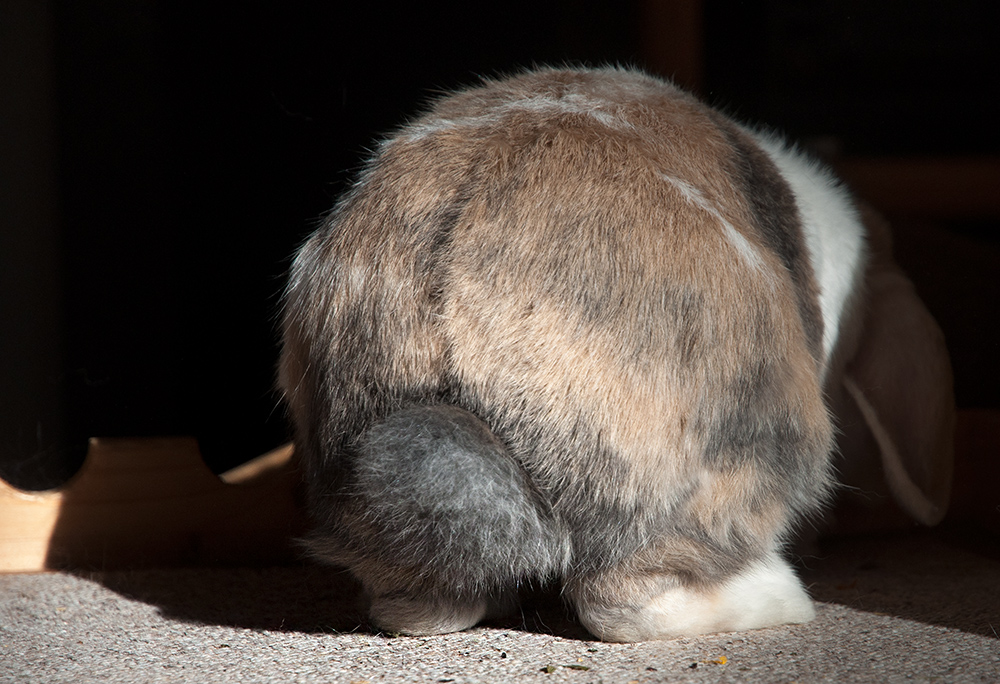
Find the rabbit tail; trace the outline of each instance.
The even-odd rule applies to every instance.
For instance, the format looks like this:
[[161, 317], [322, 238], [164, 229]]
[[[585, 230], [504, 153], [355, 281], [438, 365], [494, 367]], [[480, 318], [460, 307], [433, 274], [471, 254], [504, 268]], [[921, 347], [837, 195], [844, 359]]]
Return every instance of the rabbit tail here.
[[354, 448], [346, 497], [338, 497], [336, 516], [327, 517], [308, 542], [316, 556], [346, 565], [363, 581], [371, 602], [370, 617], [376, 626], [387, 631], [418, 634], [466, 629], [492, 611], [503, 610], [518, 584], [556, 574], [568, 555], [561, 533], [531, 481], [484, 422], [468, 411], [451, 405], [410, 406], [391, 413], [360, 436]]

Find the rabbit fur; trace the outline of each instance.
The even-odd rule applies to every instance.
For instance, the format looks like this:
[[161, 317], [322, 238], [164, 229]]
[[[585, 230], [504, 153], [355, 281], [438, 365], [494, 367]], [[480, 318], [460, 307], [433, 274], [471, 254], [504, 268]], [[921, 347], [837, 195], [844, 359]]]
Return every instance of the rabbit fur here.
[[791, 529], [831, 497], [834, 428], [823, 392], [857, 343], [867, 253], [864, 226], [852, 198], [828, 172], [775, 137], [742, 127], [671, 84], [632, 69], [539, 69], [451, 94], [380, 144], [353, 187], [296, 255], [285, 297], [279, 383], [293, 420], [314, 526], [307, 545], [318, 559], [348, 567], [366, 588], [374, 626], [410, 635], [459, 631], [511, 606], [519, 586], [556, 580], [588, 630], [604, 640], [633, 641], [808, 621], [814, 608], [781, 551]]

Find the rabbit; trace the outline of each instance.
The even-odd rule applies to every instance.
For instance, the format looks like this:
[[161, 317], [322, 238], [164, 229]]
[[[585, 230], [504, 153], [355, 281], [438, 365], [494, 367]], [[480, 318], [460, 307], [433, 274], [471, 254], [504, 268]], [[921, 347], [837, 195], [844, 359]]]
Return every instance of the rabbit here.
[[[318, 560], [346, 567], [363, 584], [374, 628], [413, 636], [461, 631], [515, 606], [518, 589], [555, 581], [587, 630], [602, 640], [630, 642], [807, 622], [815, 607], [784, 555], [786, 542], [802, 521], [816, 517], [835, 492], [836, 421], [829, 398], [863, 403], [874, 425], [883, 404], [905, 417], [905, 402], [887, 394], [866, 402], [866, 367], [842, 390], [864, 341], [873, 258], [863, 209], [830, 173], [775, 135], [742, 126], [672, 84], [634, 69], [539, 68], [449, 94], [378, 145], [359, 178], [295, 256], [284, 297], [278, 383], [293, 423], [313, 527], [305, 544]], [[944, 506], [931, 466], [948, 459], [927, 448], [914, 456], [893, 451], [896, 478], [914, 508]], [[902, 285], [886, 316], [908, 309], [922, 312], [910, 329], [890, 325], [875, 337], [887, 346], [898, 331], [933, 340], [905, 359], [934, 366], [928, 386], [941, 385], [939, 333], [913, 292]], [[934, 432], [903, 418], [892, 429]], [[894, 355], [879, 347], [872, 359]], [[879, 426], [887, 446], [894, 434]]]

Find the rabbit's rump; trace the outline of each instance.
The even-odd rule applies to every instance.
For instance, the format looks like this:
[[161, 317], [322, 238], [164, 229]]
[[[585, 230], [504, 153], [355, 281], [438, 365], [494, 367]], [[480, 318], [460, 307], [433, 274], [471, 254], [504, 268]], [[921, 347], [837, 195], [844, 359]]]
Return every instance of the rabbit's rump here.
[[[445, 98], [382, 144], [354, 187], [295, 260], [286, 300], [281, 385], [291, 410], [315, 523], [309, 546], [319, 558], [350, 567], [372, 597], [371, 620], [380, 628], [407, 633], [434, 633], [466, 628], [509, 603], [521, 583], [558, 580], [587, 628], [605, 640], [638, 640], [806, 621], [813, 607], [779, 550], [791, 526], [822, 503], [830, 487], [831, 428], [821, 390], [847, 294], [828, 287], [830, 261], [821, 269], [814, 254], [823, 236], [778, 165], [791, 152], [738, 126], [667, 83], [630, 71], [545, 70], [483, 85]], [[805, 164], [810, 182], [838, 208], [850, 205], [823, 173]], [[860, 248], [844, 251], [842, 271], [848, 281], [860, 266]], [[860, 235], [855, 217], [838, 219]]]

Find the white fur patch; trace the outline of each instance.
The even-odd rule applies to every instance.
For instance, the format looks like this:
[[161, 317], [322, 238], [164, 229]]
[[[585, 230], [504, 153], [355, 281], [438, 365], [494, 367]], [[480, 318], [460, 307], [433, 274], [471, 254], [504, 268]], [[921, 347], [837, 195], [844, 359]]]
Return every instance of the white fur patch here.
[[820, 291], [819, 297], [824, 326], [823, 336], [824, 374], [836, 344], [847, 302], [863, 277], [864, 255], [864, 229], [857, 211], [847, 191], [827, 169], [804, 154], [790, 147], [781, 138], [754, 131], [748, 131], [771, 158], [794, 193], [812, 266]]
[[764, 272], [765, 266], [760, 256], [750, 243], [721, 213], [704, 195], [698, 188], [682, 180], [662, 173], [661, 177], [679, 191], [686, 201], [709, 214], [722, 226], [724, 235], [727, 240], [734, 248], [747, 265], [759, 272]]
[[373, 624], [383, 631], [418, 636], [444, 634], [465, 630], [480, 622], [487, 614], [487, 602], [481, 599], [464, 602], [430, 598], [422, 599], [403, 597], [389, 597], [375, 596], [372, 601], [368, 616]]
[[581, 621], [596, 635], [606, 640], [626, 642], [755, 629], [784, 624], [809, 622], [815, 615], [814, 606], [790, 566], [775, 554], [771, 554], [714, 590], [706, 591], [678, 586], [655, 597], [637, 611], [630, 613], [590, 610], [588, 606], [577, 606]]
[[500, 110], [517, 109], [537, 112], [543, 114], [562, 113], [586, 115], [605, 126], [610, 128], [629, 129], [633, 126], [626, 120], [606, 110], [614, 107], [616, 103], [600, 98], [591, 97], [580, 93], [569, 93], [559, 99], [548, 96], [536, 96], [515, 101], [504, 106]]
[[487, 114], [449, 119], [437, 119], [411, 125], [403, 131], [402, 137], [411, 140], [417, 140], [442, 131], [451, 131], [464, 128], [477, 128], [496, 124], [511, 112], [524, 111], [543, 115], [574, 114], [586, 116], [606, 127], [614, 129], [632, 129], [633, 125], [615, 111], [618, 106], [617, 102], [580, 93], [569, 93], [559, 98], [543, 95], [521, 98], [497, 105]]
[[678, 588], [655, 598], [645, 610], [672, 636], [747, 630], [789, 623], [807, 622], [815, 616], [815, 610], [798, 579], [788, 564], [775, 555], [752, 566], [713, 592], [708, 594], [685, 588]]

